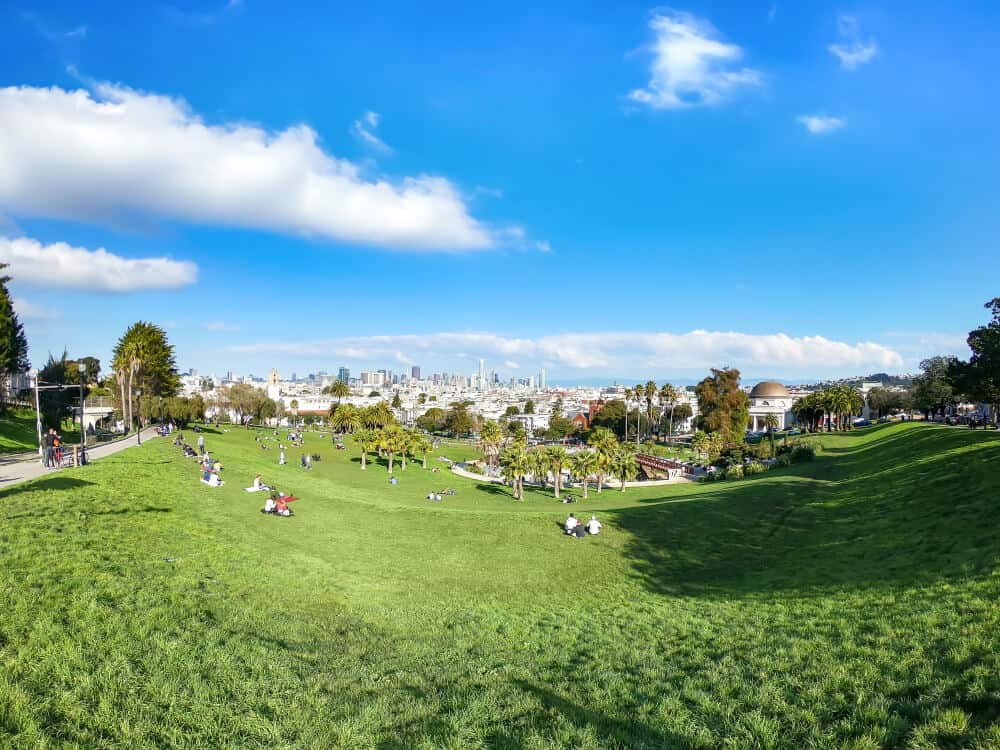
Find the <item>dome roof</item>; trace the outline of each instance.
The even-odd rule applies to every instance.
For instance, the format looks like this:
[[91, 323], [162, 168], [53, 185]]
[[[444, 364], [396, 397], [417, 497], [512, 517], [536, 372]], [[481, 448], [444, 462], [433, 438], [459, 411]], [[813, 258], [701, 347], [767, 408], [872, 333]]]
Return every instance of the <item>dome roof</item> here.
[[764, 381], [757, 384], [750, 392], [750, 398], [786, 398], [790, 397], [789, 391], [781, 384], [775, 381]]

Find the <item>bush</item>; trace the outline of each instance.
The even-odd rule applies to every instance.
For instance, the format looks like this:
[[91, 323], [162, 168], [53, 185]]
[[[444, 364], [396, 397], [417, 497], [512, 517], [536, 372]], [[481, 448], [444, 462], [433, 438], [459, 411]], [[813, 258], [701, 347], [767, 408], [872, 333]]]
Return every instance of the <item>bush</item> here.
[[791, 463], [798, 463], [811, 461], [815, 458], [816, 452], [815, 448], [811, 445], [796, 445], [791, 451], [789, 455]]
[[744, 477], [744, 468], [742, 464], [734, 464], [725, 470], [725, 479], [739, 479]]
[[787, 467], [791, 465], [791, 457], [789, 451], [784, 453], [779, 453], [775, 460], [775, 467]]
[[748, 476], [760, 474], [764, 473], [768, 467], [764, 464], [757, 461], [753, 461], [744, 467], [744, 474]]

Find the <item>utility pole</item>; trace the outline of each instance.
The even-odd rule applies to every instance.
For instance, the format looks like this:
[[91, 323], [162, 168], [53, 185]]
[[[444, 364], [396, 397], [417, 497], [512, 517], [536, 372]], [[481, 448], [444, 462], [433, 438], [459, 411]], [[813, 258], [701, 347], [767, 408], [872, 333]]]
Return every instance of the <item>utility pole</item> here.
[[80, 394], [80, 408], [81, 412], [80, 427], [79, 466], [87, 464], [85, 451], [86, 443], [85, 408], [84, 382], [86, 374], [86, 364], [82, 362], [78, 363]]

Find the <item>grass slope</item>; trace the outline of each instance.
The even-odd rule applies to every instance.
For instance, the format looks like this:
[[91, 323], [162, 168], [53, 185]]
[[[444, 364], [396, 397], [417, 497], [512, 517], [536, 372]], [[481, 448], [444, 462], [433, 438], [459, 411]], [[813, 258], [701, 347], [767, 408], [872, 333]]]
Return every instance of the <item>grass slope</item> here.
[[[383, 465], [360, 471], [356, 450], [340, 452], [311, 435], [307, 446], [324, 457], [309, 474], [259, 449], [244, 431], [207, 435], [208, 444], [226, 463], [227, 487], [208, 489], [167, 441], [157, 440], [93, 464], [0, 493], [0, 739], [13, 747], [428, 748], [1000, 748], [1000, 584], [996, 514], [1000, 441], [995, 434], [909, 424], [827, 436], [817, 462], [736, 482], [604, 492], [578, 508], [605, 520], [605, 534], [579, 543], [558, 533], [566, 509], [540, 490], [516, 504], [502, 488], [410, 466], [391, 487]], [[255, 472], [303, 498], [291, 520], [258, 514], [262, 496], [243, 492]], [[436, 505], [421, 498], [449, 485], [459, 494]]]

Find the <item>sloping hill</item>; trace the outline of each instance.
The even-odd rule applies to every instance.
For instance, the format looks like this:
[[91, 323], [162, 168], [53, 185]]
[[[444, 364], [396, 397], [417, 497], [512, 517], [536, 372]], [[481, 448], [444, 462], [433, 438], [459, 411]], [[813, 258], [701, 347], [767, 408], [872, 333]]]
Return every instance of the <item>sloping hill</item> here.
[[[586, 748], [1000, 748], [1000, 535], [994, 522], [1000, 490], [1000, 435], [918, 425], [899, 425], [819, 438], [824, 446], [816, 462], [738, 482], [605, 493], [579, 509], [603, 517], [605, 533], [578, 543], [554, 528], [566, 511], [546, 493], [532, 492], [522, 505], [496, 489], [410, 466], [394, 487], [378, 462], [362, 473], [354, 449], [338, 452], [312, 435], [306, 445], [324, 457], [309, 474], [294, 466], [281, 467], [242, 430], [207, 435], [226, 467], [227, 487], [210, 490], [167, 441], [155, 441], [84, 468], [0, 493], [0, 745], [101, 747]], [[303, 497], [292, 520], [258, 514], [260, 497], [242, 491], [256, 472]], [[455, 486], [459, 494], [439, 505], [420, 500], [430, 487]]]

